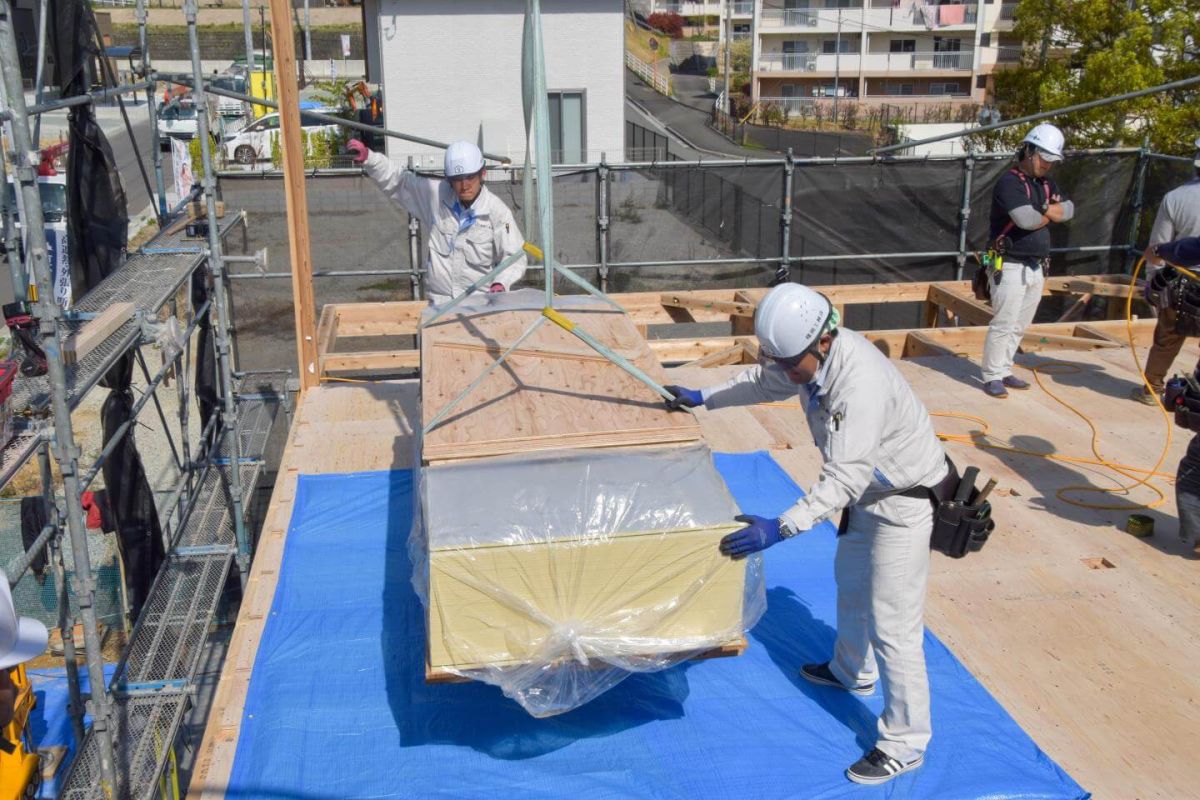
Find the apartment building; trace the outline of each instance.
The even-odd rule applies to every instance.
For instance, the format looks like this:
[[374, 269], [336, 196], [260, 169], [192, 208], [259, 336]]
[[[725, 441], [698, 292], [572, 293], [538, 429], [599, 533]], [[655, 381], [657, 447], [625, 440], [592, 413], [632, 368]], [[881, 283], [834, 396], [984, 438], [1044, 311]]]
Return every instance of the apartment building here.
[[[916, 0], [711, 0], [707, 2], [673, 2], [665, 0], [632, 0], [631, 6], [636, 13], [672, 12], [691, 17], [705, 16], [716, 22], [720, 40], [751, 38], [754, 68], [750, 90], [753, 102], [771, 102], [793, 111], [820, 98], [852, 98], [872, 105], [921, 103], [980, 104], [990, 101], [991, 75], [996, 69], [1019, 60], [1020, 42], [1012, 33], [1016, 2], [977, 0], [943, 2]], [[725, 24], [728, 3], [730, 26]]]

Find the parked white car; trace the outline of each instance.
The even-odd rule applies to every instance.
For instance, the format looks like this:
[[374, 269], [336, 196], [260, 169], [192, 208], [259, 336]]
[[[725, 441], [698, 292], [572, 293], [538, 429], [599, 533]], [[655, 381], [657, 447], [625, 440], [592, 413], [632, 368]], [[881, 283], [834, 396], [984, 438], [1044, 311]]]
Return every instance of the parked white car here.
[[162, 105], [158, 108], [157, 123], [159, 138], [163, 149], [169, 149], [170, 145], [168, 137], [189, 140], [195, 137], [198, 131], [198, 121], [196, 107], [190, 97], [184, 97]]
[[[263, 116], [236, 133], [228, 135], [222, 145], [226, 161], [249, 165], [271, 158], [272, 143], [276, 140], [279, 134], [279, 113], [274, 113]], [[323, 122], [302, 111], [301, 118], [303, 130], [310, 135], [321, 131], [333, 133], [340, 130], [340, 126]]]

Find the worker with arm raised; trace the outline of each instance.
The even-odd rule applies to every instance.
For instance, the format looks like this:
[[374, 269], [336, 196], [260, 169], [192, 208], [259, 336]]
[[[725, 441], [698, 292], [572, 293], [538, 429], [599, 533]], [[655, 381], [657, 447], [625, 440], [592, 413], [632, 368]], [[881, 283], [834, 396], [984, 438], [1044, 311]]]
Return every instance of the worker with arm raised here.
[[[455, 142], [448, 147], [444, 158], [445, 178], [440, 180], [421, 176], [411, 170], [398, 168], [384, 155], [370, 150], [360, 141], [353, 139], [346, 144], [356, 164], [364, 164], [367, 174], [387, 196], [419, 220], [427, 230], [428, 252], [424, 266], [426, 292], [431, 303], [438, 306], [463, 293], [473, 282], [491, 271], [506, 258], [522, 251], [524, 239], [509, 208], [486, 187], [484, 159], [478, 147], [466, 141]], [[505, 291], [521, 278], [527, 264], [523, 253], [509, 267], [499, 274], [489, 288], [491, 292]]]
[[1064, 136], [1055, 125], [1044, 123], [1036, 126], [1026, 135], [1016, 156], [1018, 164], [1002, 175], [993, 190], [990, 224], [990, 297], [994, 312], [985, 341], [982, 363], [983, 390], [991, 397], [1006, 398], [1008, 389], [1029, 389], [1029, 383], [1012, 374], [1015, 355], [1025, 330], [1033, 320], [1042, 296], [1045, 272], [1049, 264], [1050, 246], [1049, 225], [1069, 221], [1074, 215], [1074, 207], [1048, 175], [1054, 165], [1063, 159]]
[[803, 285], [785, 284], [771, 290], [756, 310], [755, 330], [765, 361], [726, 383], [701, 390], [670, 386], [672, 408], [703, 406], [714, 409], [798, 398], [824, 462], [818, 479], [807, 494], [776, 519], [747, 516], [738, 518], [749, 525], [723, 538], [721, 551], [738, 559], [793, 537], [798, 537], [838, 511], [843, 512], [834, 567], [837, 586], [837, 637], [830, 662], [803, 665], [799, 673], [805, 680], [862, 695], [870, 695], [881, 678], [885, 703], [875, 747], [845, 772], [852, 782], [880, 784], [921, 765], [931, 734], [929, 695], [923, 648], [923, 617], [933, 519], [929, 491], [954, 475], [927, 412], [895, 366], [861, 334], [839, 327], [838, 315], [826, 297]]

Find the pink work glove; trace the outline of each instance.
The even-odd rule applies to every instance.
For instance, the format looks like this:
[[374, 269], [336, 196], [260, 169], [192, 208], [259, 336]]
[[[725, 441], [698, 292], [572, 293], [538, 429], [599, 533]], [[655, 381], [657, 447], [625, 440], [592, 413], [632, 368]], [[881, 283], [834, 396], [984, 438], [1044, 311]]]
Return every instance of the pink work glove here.
[[489, 288], [488, 293], [497, 293], [506, 291], [504, 285], [498, 282], [492, 284]]
[[356, 139], [350, 139], [346, 145], [346, 149], [349, 154], [353, 156], [353, 160], [355, 164], [363, 164], [367, 159], [370, 152], [366, 145], [362, 142]]

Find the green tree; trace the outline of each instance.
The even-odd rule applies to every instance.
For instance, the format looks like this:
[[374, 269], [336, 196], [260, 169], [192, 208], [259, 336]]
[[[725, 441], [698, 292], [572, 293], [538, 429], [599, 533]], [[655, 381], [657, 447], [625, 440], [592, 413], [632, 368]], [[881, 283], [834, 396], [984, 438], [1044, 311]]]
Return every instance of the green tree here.
[[[996, 102], [1005, 119], [1009, 119], [1124, 93], [1200, 74], [1200, 25], [1200, 0], [1020, 0], [1014, 31], [1023, 44], [1020, 65], [996, 72]], [[1200, 92], [1191, 87], [1174, 92], [1161, 93], [1052, 119], [1065, 131], [1069, 148], [1138, 145], [1147, 134], [1153, 150], [1181, 155], [1192, 152], [1192, 143], [1200, 132]], [[1013, 148], [1028, 129], [1019, 128], [973, 137], [975, 144], [990, 148]]]

